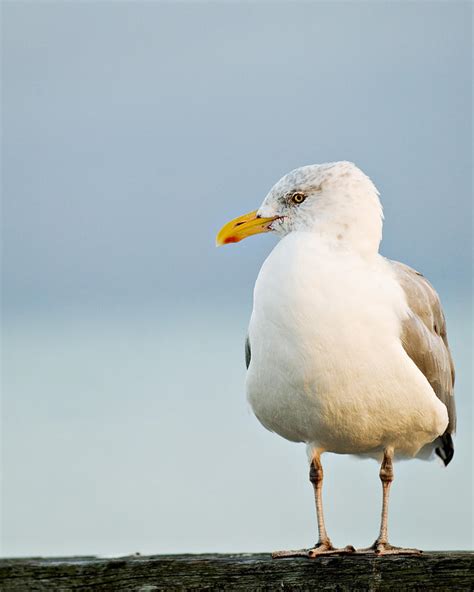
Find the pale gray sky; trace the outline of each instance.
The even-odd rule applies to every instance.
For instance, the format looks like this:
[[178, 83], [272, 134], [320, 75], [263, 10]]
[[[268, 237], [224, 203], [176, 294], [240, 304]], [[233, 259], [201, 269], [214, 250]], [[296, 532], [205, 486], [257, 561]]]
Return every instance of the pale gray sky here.
[[[17, 2], [3, 2], [3, 264], [4, 374], [3, 379], [4, 491], [3, 553], [8, 555], [204, 551], [248, 551], [309, 545], [316, 536], [304, 449], [263, 430], [247, 410], [244, 394], [243, 343], [256, 273], [276, 239], [262, 236], [226, 249], [214, 249], [215, 231], [231, 217], [256, 208], [274, 182], [293, 167], [315, 162], [352, 159], [374, 180], [381, 193], [386, 219], [382, 252], [422, 270], [442, 295], [457, 368], [459, 430], [454, 461], [447, 469], [417, 461], [397, 465], [391, 520], [393, 543], [431, 548], [466, 548], [472, 546], [471, 381], [471, 6], [469, 2], [326, 2], [303, 3]], [[326, 502], [329, 532], [338, 544], [369, 544], [376, 537], [380, 490], [376, 463], [327, 456]]]

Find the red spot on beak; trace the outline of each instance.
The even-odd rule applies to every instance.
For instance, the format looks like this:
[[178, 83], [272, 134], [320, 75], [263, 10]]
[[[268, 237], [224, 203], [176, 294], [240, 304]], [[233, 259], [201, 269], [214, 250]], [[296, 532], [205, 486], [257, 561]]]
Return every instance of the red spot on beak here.
[[232, 236], [225, 238], [224, 244], [234, 243], [239, 242], [239, 239], [233, 236]]

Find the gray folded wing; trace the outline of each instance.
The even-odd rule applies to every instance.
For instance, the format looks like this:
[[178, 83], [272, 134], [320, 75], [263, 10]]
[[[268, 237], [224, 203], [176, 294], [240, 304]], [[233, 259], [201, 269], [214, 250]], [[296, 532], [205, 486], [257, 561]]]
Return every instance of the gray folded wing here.
[[451, 434], [455, 432], [456, 422], [456, 416], [454, 396], [454, 383], [455, 375], [454, 366], [447, 338], [446, 323], [439, 298], [436, 292], [429, 282], [418, 272], [404, 264], [394, 261], [390, 261], [399, 282], [404, 291], [411, 314], [403, 323], [401, 339], [406, 352], [425, 376], [439, 399], [445, 404], [448, 411], [449, 423], [445, 433], [437, 439], [435, 451], [447, 465], [453, 457], [454, 449]]

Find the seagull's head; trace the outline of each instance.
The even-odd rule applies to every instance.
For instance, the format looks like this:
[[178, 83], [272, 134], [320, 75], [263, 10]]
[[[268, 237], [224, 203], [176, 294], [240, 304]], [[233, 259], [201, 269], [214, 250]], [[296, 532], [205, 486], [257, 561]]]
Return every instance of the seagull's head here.
[[249, 236], [265, 232], [273, 232], [282, 237], [292, 232], [298, 231], [319, 233], [337, 244], [349, 245], [363, 251], [377, 249], [381, 239], [382, 217], [382, 210], [377, 190], [371, 180], [357, 167], [351, 162], [339, 162], [304, 166], [293, 170], [283, 177], [273, 186], [258, 209], [228, 222], [218, 233], [216, 240], [218, 246], [239, 241]]

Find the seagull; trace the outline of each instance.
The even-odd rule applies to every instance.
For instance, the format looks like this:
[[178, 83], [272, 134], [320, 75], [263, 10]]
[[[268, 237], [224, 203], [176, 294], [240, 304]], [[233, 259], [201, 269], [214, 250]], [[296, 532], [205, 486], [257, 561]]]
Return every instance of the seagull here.
[[[422, 274], [402, 263], [385, 258], [378, 252], [382, 234], [383, 214], [378, 191], [370, 179], [354, 163], [344, 161], [304, 166], [289, 172], [272, 187], [259, 209], [239, 217], [224, 225], [216, 237], [217, 246], [237, 242], [257, 233], [272, 232], [281, 238], [263, 264], [255, 284], [253, 307], [245, 346], [247, 398], [256, 417], [264, 427], [290, 441], [306, 443], [310, 462], [309, 477], [314, 489], [319, 540], [310, 550], [275, 551], [274, 558], [298, 556], [314, 557], [346, 553], [407, 554], [422, 551], [392, 546], [388, 540], [388, 511], [390, 487], [394, 477], [393, 460], [419, 458], [429, 460], [437, 454], [447, 466], [454, 454], [452, 435], [455, 429], [454, 366], [447, 339], [445, 317], [436, 291]], [[321, 456], [324, 452], [373, 458], [381, 462], [379, 475], [382, 485], [382, 505], [380, 531], [372, 546], [357, 551], [351, 546], [335, 549], [326, 531], [322, 499], [323, 471]]]

